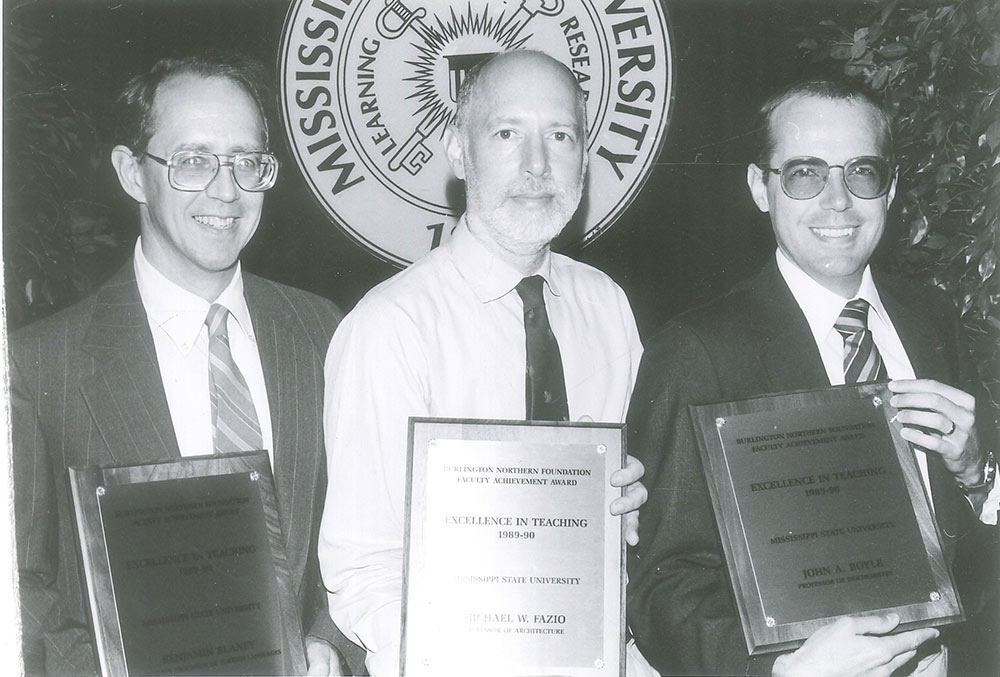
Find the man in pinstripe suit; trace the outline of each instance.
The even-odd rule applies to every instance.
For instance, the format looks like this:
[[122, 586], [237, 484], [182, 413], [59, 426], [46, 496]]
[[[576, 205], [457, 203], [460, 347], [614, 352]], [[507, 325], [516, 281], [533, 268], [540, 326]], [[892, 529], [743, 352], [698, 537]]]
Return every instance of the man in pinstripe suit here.
[[289, 565], [305, 630], [309, 674], [338, 674], [343, 668], [337, 646], [350, 649], [329, 618], [314, 550], [325, 483], [322, 423], [323, 359], [341, 312], [327, 300], [241, 272], [238, 256], [258, 227], [265, 191], [273, 185], [278, 163], [267, 151], [267, 131], [258, 66], [237, 57], [217, 55], [161, 60], [147, 73], [132, 79], [119, 99], [121, 144], [112, 150], [112, 162], [124, 191], [138, 204], [140, 234], [132, 259], [88, 299], [11, 335], [11, 357], [16, 529], [25, 668], [28, 674], [94, 674], [98, 668], [87, 620], [85, 585], [77, 559], [67, 467], [97, 464], [125, 465], [213, 452], [215, 420], [209, 394], [207, 316], [211, 305], [223, 305], [231, 354], [260, 425], [258, 439], [271, 455]]

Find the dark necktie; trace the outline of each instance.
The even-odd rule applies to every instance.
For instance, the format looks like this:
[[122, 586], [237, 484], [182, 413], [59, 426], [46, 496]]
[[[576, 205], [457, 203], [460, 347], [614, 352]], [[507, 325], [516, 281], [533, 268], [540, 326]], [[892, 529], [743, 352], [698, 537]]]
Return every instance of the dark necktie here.
[[557, 341], [551, 329], [543, 298], [543, 278], [536, 275], [522, 279], [515, 289], [522, 300], [523, 307], [526, 345], [526, 417], [531, 420], [569, 421], [567, 397], [561, 358]]
[[845, 384], [853, 384], [886, 379], [887, 375], [883, 362], [867, 325], [870, 304], [863, 299], [859, 298], [848, 302], [835, 323], [835, 328], [844, 338], [844, 364]]
[[228, 308], [214, 303], [210, 308], [206, 319], [209, 335], [209, 388], [213, 428], [214, 452], [219, 453], [263, 449], [263, 439], [256, 411], [247, 385], [232, 357], [227, 329]]

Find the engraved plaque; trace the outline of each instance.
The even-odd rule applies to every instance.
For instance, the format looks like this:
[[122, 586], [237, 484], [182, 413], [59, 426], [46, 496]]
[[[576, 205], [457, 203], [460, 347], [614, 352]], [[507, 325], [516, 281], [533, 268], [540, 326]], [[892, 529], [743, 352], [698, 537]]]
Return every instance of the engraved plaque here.
[[301, 629], [289, 583], [274, 498], [273, 484], [266, 452], [188, 458], [138, 466], [70, 469], [72, 484], [99, 657], [104, 674], [155, 675], [273, 675], [305, 672]]
[[405, 675], [437, 674], [602, 675], [623, 675], [623, 546], [620, 517], [611, 516], [607, 506], [622, 490], [611, 488], [608, 476], [624, 462], [622, 425], [467, 421], [411, 418], [407, 540], [404, 592], [403, 661]]
[[899, 435], [900, 427], [888, 402], [891, 394], [884, 385], [870, 384], [763, 397], [723, 404], [691, 407], [706, 474], [748, 647], [751, 654], [796, 647], [815, 630], [838, 616], [893, 612], [900, 614], [902, 629], [948, 624], [964, 618], [912, 449]]

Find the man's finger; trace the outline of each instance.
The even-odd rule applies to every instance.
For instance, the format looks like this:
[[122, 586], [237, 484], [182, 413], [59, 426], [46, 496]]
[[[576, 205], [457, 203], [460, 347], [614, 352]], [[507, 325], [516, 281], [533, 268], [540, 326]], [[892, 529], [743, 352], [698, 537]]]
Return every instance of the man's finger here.
[[638, 529], [639, 519], [637, 511], [626, 514], [623, 518], [623, 522], [624, 536], [626, 541], [629, 545], [634, 546], [638, 544]]
[[894, 394], [935, 394], [945, 398], [957, 406], [967, 409], [975, 409], [975, 398], [970, 394], [952, 386], [929, 379], [890, 380], [888, 387]]
[[916, 656], [917, 651], [914, 649], [902, 653], [893, 658], [886, 666], [886, 674], [891, 675], [898, 669], [911, 660]]
[[635, 483], [630, 485], [625, 494], [611, 502], [609, 508], [612, 515], [622, 515], [639, 509], [647, 500], [648, 493], [645, 487], [640, 483]]
[[641, 479], [644, 473], [644, 466], [638, 459], [630, 455], [626, 455], [626, 463], [624, 467], [612, 473], [610, 480], [611, 486], [622, 487], [630, 485]]
[[849, 620], [853, 622], [853, 634], [864, 635], [862, 634], [881, 635], [891, 632], [899, 623], [899, 615], [891, 612], [890, 614], [869, 616], [862, 616], [854, 617]]
[[898, 411], [897, 420], [904, 425], [917, 426], [935, 431], [942, 437], [949, 434], [958, 428], [958, 424], [954, 419], [936, 411], [931, 411], [908, 409]]
[[922, 628], [897, 634], [887, 638], [889, 643], [888, 648], [895, 656], [909, 651], [913, 651], [926, 642], [937, 638], [940, 634], [938, 630], [934, 628]]

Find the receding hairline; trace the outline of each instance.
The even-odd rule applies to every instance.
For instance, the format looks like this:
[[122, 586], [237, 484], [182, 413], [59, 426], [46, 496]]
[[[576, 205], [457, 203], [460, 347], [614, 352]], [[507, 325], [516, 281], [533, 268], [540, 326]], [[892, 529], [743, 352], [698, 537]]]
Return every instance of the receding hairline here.
[[574, 98], [576, 117], [582, 133], [586, 133], [587, 124], [585, 95], [576, 78], [567, 66], [547, 53], [537, 50], [514, 50], [496, 54], [477, 66], [467, 78], [459, 92], [455, 122], [456, 126], [463, 130], [469, 121], [469, 113], [483, 105], [483, 85], [489, 82], [489, 77], [497, 77], [496, 71], [501, 68], [510, 68], [518, 61], [529, 63], [533, 61], [539, 64], [543, 64], [552, 72], [563, 78]]
[[[850, 97], [831, 96], [820, 93], [798, 91], [789, 93], [789, 95], [774, 103], [767, 113], [765, 120], [767, 127], [765, 131], [770, 140], [769, 151], [773, 154], [777, 145], [779, 131], [775, 125], [782, 111], [792, 106], [810, 101], [820, 101], [847, 106], [865, 111], [867, 117], [871, 123], [876, 135], [875, 143], [881, 151], [888, 151], [888, 155], [892, 155], [891, 140], [891, 123], [885, 116], [884, 111], [864, 96]], [[759, 158], [765, 162], [771, 158]]]
[[518, 62], [535, 62], [546, 65], [550, 70], [559, 74], [563, 77], [573, 90], [578, 89], [578, 83], [571, 70], [561, 62], [550, 55], [539, 50], [516, 50], [512, 51], [501, 52], [484, 62], [480, 68], [479, 77], [485, 79], [498, 69], [505, 67], [509, 68]]
[[796, 100], [812, 98], [821, 100], [842, 101], [848, 104], [867, 103], [874, 115], [874, 119], [879, 130], [878, 144], [881, 152], [891, 160], [895, 156], [892, 125], [892, 112], [886, 104], [871, 91], [855, 81], [838, 77], [814, 77], [792, 83], [781, 88], [766, 99], [757, 110], [751, 129], [754, 145], [754, 162], [768, 164], [775, 145], [772, 124], [776, 111], [785, 104]]
[[153, 95], [149, 121], [150, 125], [151, 137], [155, 135], [158, 123], [157, 116], [161, 109], [163, 93], [185, 80], [200, 82], [222, 81], [230, 85], [240, 92], [245, 98], [246, 102], [257, 118], [260, 134], [266, 144], [268, 137], [268, 132], [265, 114], [253, 93], [245, 83], [236, 78], [221, 74], [205, 74], [194, 71], [180, 71], [168, 75], [157, 85]]
[[160, 58], [149, 68], [130, 77], [118, 94], [113, 110], [114, 122], [114, 135], [116, 142], [138, 150], [145, 148], [154, 131], [152, 127], [152, 116], [156, 98], [163, 84], [172, 78], [187, 75], [209, 79], [216, 77], [232, 82], [246, 93], [254, 103], [263, 124], [265, 145], [269, 139], [268, 108], [271, 92], [265, 70], [260, 62], [240, 52], [229, 50], [218, 50], [213, 48], [184, 56]]

